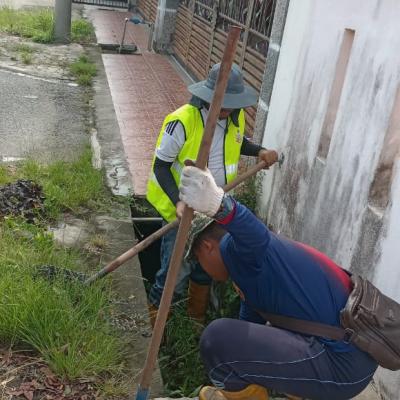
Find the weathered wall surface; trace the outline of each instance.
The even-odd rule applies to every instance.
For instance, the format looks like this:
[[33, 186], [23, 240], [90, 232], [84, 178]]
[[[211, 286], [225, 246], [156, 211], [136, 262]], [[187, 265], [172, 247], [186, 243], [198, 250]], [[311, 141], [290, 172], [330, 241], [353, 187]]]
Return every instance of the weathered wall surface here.
[[[264, 138], [263, 146], [279, 148], [285, 152], [286, 161], [281, 170], [266, 174], [260, 204], [260, 213], [278, 230], [292, 238], [306, 242], [325, 252], [341, 265], [372, 279], [383, 292], [400, 301], [400, 134], [400, 97], [397, 91], [400, 84], [400, 3], [396, 0], [291, 0], [286, 24]], [[400, 400], [400, 374], [380, 370], [377, 375], [379, 386], [385, 398]], [[346, 30], [354, 35], [341, 90], [331, 94], [338, 75], [337, 61], [342, 53], [342, 41]], [[338, 106], [332, 112], [333, 96], [337, 98]], [[328, 115], [333, 125], [331, 131], [326, 121]]]

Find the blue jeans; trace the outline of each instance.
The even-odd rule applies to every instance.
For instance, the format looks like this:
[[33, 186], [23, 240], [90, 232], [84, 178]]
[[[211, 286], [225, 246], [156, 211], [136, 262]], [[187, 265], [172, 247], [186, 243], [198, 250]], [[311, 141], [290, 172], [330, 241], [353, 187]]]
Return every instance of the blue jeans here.
[[[149, 302], [157, 307], [159, 306], [166, 279], [177, 233], [179, 228], [175, 228], [163, 236], [161, 244], [161, 266], [155, 277], [155, 282], [151, 288], [149, 295]], [[210, 285], [212, 281], [210, 277], [202, 268], [198, 262], [190, 261], [183, 261], [177, 280], [174, 295], [174, 301], [179, 299], [185, 297], [185, 292], [188, 284], [189, 278], [199, 285]]]
[[313, 400], [340, 400], [351, 399], [363, 390], [369, 383], [377, 367], [377, 363], [366, 353], [358, 349], [348, 352], [334, 352], [314, 337], [309, 337], [269, 326], [231, 319], [219, 319], [212, 322], [203, 333], [200, 344], [201, 355], [211, 381], [215, 386], [228, 391], [239, 391], [251, 384], [255, 384], [284, 393], [294, 395]]

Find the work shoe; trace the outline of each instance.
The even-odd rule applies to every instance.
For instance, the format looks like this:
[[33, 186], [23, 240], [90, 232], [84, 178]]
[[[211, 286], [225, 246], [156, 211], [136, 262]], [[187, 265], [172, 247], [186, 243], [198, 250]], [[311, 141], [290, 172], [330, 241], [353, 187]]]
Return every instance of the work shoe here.
[[220, 390], [214, 387], [208, 386], [203, 387], [200, 392], [199, 396], [199, 400], [263, 400], [269, 400], [267, 389], [263, 387], [258, 385], [252, 384], [247, 387], [241, 391], [235, 392], [229, 392], [224, 390]]
[[[152, 329], [154, 329], [155, 323], [157, 316], [158, 312], [158, 308], [154, 305], [150, 303], [148, 303], [148, 309], [150, 321]], [[171, 309], [168, 313], [167, 318], [167, 322], [171, 315]]]
[[149, 317], [152, 329], [154, 329], [156, 318], [157, 318], [158, 308], [154, 305], [150, 303], [148, 303], [148, 307]]
[[189, 317], [201, 324], [204, 325], [209, 302], [211, 285], [200, 285], [191, 280], [189, 281], [188, 297], [187, 312]]

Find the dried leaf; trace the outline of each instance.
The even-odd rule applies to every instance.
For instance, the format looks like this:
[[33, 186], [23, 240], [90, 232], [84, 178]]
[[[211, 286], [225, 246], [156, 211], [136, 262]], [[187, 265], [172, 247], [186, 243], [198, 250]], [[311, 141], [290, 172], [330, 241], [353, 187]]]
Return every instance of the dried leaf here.
[[5, 393], [12, 396], [19, 396], [24, 393], [22, 392], [24, 391], [19, 391], [13, 388], [9, 388], [11, 389], [7, 389], [6, 388]]
[[33, 398], [34, 392], [32, 391], [24, 391], [23, 394], [27, 400], [33, 400]]

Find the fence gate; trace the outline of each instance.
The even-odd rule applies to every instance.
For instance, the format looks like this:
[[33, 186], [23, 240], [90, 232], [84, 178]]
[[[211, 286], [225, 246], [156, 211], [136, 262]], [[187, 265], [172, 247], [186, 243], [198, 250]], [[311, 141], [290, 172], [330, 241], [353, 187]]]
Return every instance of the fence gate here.
[[[173, 45], [176, 56], [197, 79], [204, 79], [207, 75], [210, 67], [221, 60], [226, 41], [228, 28], [232, 24], [241, 26], [243, 30], [239, 42], [235, 62], [242, 68], [245, 81], [259, 92], [261, 87], [269, 41], [270, 33], [276, 0], [181, 0], [178, 10]], [[246, 120], [248, 133], [253, 132], [256, 112], [256, 106], [247, 110]]]
[[73, 3], [84, 4], [99, 6], [104, 7], [129, 8], [128, 7], [128, 0], [72, 0]]

